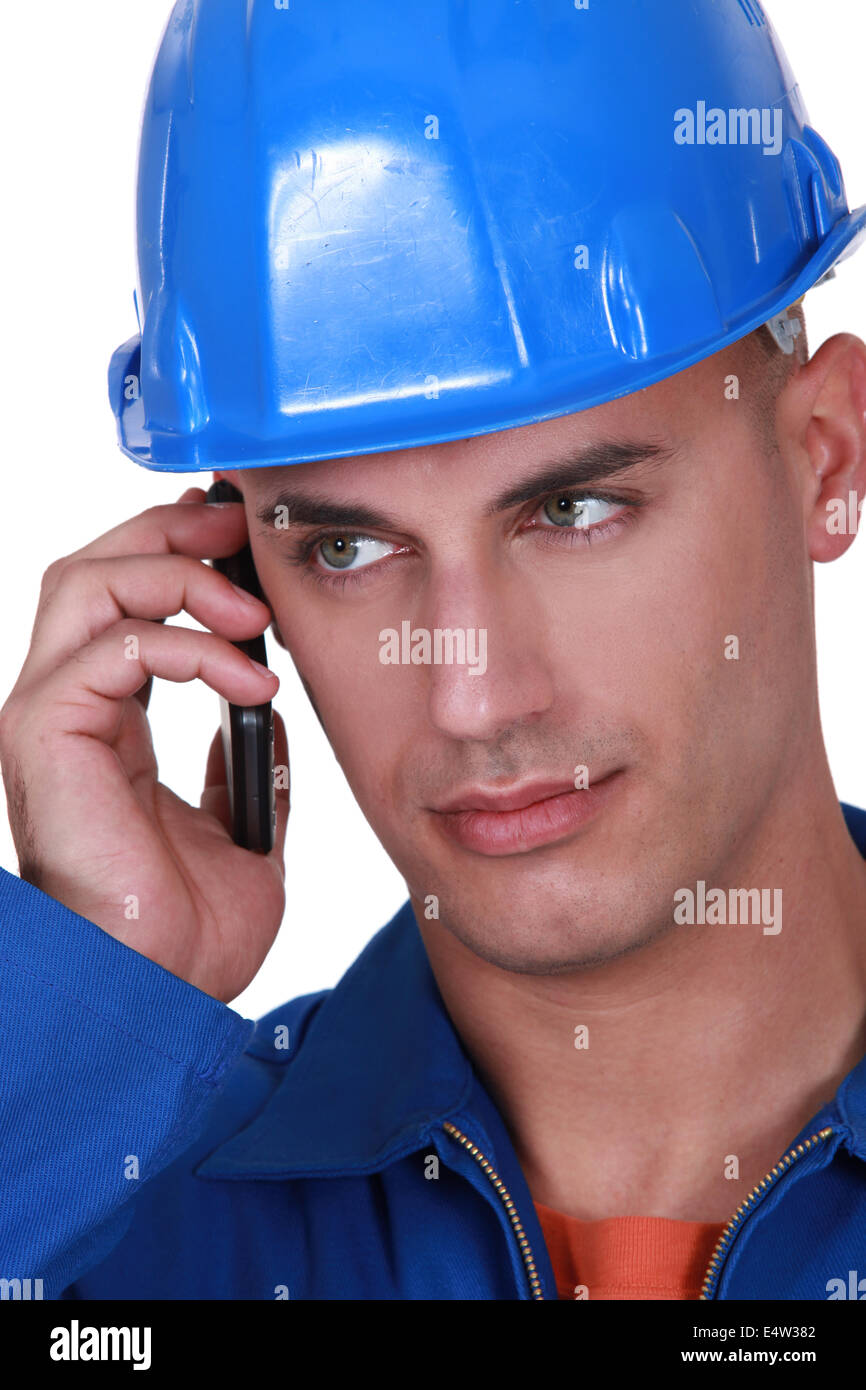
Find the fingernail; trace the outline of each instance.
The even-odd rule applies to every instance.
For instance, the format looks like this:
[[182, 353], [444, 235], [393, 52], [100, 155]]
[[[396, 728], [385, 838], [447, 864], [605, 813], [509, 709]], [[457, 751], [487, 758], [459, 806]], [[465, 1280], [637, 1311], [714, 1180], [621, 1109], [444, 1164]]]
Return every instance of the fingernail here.
[[254, 604], [260, 601], [253, 595], [253, 594], [241, 587], [232, 583], [231, 586], [237, 595], [247, 603]]
[[274, 674], [269, 669], [269, 668], [255, 661], [251, 658], [247, 658], [250, 664], [257, 673], [272, 677]]

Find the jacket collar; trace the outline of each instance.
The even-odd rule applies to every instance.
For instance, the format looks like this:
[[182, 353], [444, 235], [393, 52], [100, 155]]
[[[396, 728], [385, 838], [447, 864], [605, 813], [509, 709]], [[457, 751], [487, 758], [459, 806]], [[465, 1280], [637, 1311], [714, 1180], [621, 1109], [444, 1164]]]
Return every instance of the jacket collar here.
[[[213, 1151], [195, 1170], [205, 1178], [277, 1178], [372, 1173], [418, 1148], [433, 1125], [458, 1114], [467, 1103], [475, 1078], [473, 1068], [444, 1007], [409, 901], [372, 939], [334, 989], [325, 993], [311, 1020], [297, 1055], [290, 1060], [276, 1089], [253, 1121]], [[866, 1056], [841, 1084], [834, 1104], [851, 1134], [856, 1152], [866, 1159]], [[273, 1027], [287, 1011], [282, 1008], [262, 1020], [247, 1051], [273, 1061]], [[848, 828], [861, 853], [866, 857], [866, 811], [842, 806]]]
[[[326, 993], [313, 1015], [296, 1057], [290, 1059], [279, 1085], [251, 1124], [222, 1144], [195, 1171], [205, 1177], [297, 1177], [372, 1172], [418, 1147], [428, 1127], [460, 1111], [473, 1085], [473, 1071], [443, 1004], [409, 901], [371, 940], [334, 989]], [[273, 1059], [273, 1027], [285, 1010], [278, 1010], [260, 1023], [248, 1051]]]

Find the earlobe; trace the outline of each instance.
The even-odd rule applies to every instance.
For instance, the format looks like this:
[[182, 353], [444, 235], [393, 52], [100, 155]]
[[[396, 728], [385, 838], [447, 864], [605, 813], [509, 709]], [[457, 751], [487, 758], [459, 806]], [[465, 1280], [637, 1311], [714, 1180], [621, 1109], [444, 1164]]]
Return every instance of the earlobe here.
[[284, 650], [288, 650], [285, 641], [275, 620], [271, 625], [270, 630], [271, 633], [277, 642]]
[[854, 335], [838, 335], [824, 344], [806, 370], [818, 382], [805, 430], [804, 443], [811, 476], [811, 503], [806, 524], [810, 558], [819, 564], [835, 560], [849, 548], [856, 534], [866, 488], [866, 345]]

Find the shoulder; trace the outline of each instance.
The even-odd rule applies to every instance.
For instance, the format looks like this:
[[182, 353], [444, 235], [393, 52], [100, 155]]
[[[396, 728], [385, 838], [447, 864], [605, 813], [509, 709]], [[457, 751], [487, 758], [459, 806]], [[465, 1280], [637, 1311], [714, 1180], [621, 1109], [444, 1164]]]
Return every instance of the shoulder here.
[[319, 1008], [333, 990], [326, 989], [289, 1000], [267, 1013], [256, 1023], [255, 1030], [238, 1062], [226, 1079], [211, 1107], [207, 1123], [193, 1152], [186, 1154], [186, 1164], [209, 1152], [251, 1122], [268, 1101], [285, 1076], [285, 1070], [298, 1055], [309, 1027]]

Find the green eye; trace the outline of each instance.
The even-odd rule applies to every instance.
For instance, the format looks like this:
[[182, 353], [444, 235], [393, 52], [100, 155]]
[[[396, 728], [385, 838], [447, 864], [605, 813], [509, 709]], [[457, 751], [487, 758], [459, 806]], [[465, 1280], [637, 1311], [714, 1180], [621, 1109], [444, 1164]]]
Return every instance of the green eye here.
[[550, 499], [544, 504], [543, 510], [547, 518], [557, 526], [566, 527], [572, 527], [584, 525], [589, 508], [587, 498], [575, 498], [568, 495], [561, 495]]
[[342, 571], [365, 568], [394, 550], [393, 544], [371, 537], [348, 533], [339, 533], [322, 539], [316, 547], [320, 568]]
[[321, 542], [319, 548], [322, 558], [329, 567], [343, 569], [350, 567], [357, 556], [359, 549], [356, 539], [350, 536], [335, 536]]

